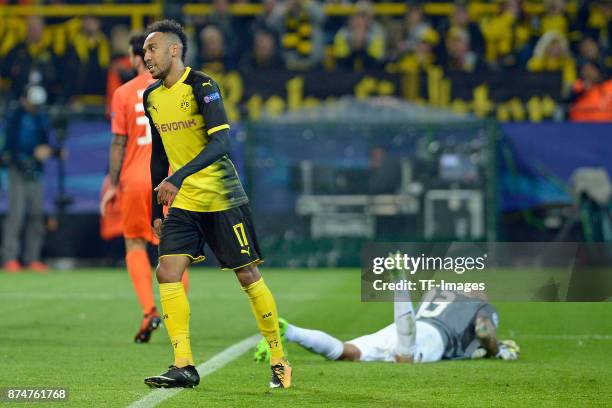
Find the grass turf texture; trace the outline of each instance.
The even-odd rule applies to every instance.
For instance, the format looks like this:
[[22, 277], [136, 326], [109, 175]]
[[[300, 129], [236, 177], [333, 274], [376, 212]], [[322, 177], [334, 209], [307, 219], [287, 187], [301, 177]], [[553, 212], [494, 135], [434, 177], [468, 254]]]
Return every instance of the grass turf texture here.
[[[514, 338], [522, 348], [521, 358], [517, 362], [487, 361], [457, 361], [415, 366], [378, 363], [329, 362], [294, 345], [289, 346], [290, 359], [294, 366], [294, 388], [284, 391], [267, 389], [269, 370], [266, 364], [253, 364], [250, 351], [204, 379], [198, 388], [183, 391], [159, 406], [229, 406], [233, 407], [288, 406], [442, 406], [612, 406], [612, 303], [503, 303], [497, 305], [501, 315], [500, 338]], [[0, 308], [2, 315], [0, 326], [0, 386], [69, 387], [70, 396], [67, 406], [126, 406], [151, 392], [141, 381], [146, 376], [159, 373], [172, 362], [171, 349], [164, 328], [155, 333], [150, 344], [138, 345], [131, 342], [141, 318], [127, 273], [119, 270], [80, 270], [42, 275], [34, 274], [0, 275]], [[360, 273], [356, 270], [264, 270], [267, 283], [275, 295], [282, 316], [298, 325], [326, 330], [344, 341], [374, 331], [392, 322], [392, 308], [389, 303], [360, 303]], [[232, 273], [194, 268], [191, 275], [191, 337], [196, 365], [257, 331], [247, 300]], [[19, 406], [41, 406], [34, 403]]]

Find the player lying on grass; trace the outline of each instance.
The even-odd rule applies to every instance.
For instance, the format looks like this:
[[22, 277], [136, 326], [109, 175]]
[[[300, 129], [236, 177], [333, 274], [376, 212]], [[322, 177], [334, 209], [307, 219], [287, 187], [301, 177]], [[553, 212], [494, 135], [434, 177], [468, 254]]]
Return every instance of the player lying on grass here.
[[[325, 332], [297, 327], [282, 319], [280, 324], [281, 336], [287, 341], [295, 343], [330, 360], [403, 362], [412, 363], [422, 363], [439, 361], [445, 359], [462, 359], [491, 357], [506, 360], [518, 359], [519, 347], [513, 340], [498, 341], [496, 337], [496, 328], [499, 323], [499, 315], [483, 293], [473, 293], [442, 291], [436, 289], [427, 293], [420, 304], [415, 318], [412, 302], [394, 302], [394, 323], [374, 333], [356, 338], [344, 343]], [[269, 357], [267, 343], [263, 340], [257, 346], [254, 357], [256, 361], [266, 361]]]

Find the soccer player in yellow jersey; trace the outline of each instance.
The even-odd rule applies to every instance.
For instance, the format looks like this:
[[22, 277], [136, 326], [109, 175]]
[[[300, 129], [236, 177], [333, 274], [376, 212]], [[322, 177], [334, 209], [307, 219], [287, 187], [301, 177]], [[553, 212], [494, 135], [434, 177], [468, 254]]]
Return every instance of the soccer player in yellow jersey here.
[[[156, 82], [148, 87], [143, 96], [145, 112], [151, 124], [152, 138], [151, 177], [154, 189], [152, 218], [154, 232], [160, 239], [157, 271], [164, 322], [174, 350], [174, 364], [164, 374], [146, 378], [145, 383], [153, 387], [192, 387], [199, 384], [199, 376], [194, 366], [190, 344], [189, 324], [190, 308], [181, 280], [182, 273], [190, 263], [203, 260], [203, 247], [207, 243], [224, 269], [233, 270], [248, 297], [259, 329], [271, 348], [271, 388], [288, 388], [291, 384], [291, 367], [285, 358], [279, 332], [278, 315], [275, 300], [256, 267], [262, 260], [252, 221], [248, 200], [229, 156], [229, 126], [220, 91], [214, 79], [183, 64], [188, 44], [183, 29], [176, 21], [164, 20], [152, 24], [147, 28], [144, 46], [144, 63]], [[162, 205], [171, 206], [164, 220]], [[173, 171], [168, 178], [168, 167]]]

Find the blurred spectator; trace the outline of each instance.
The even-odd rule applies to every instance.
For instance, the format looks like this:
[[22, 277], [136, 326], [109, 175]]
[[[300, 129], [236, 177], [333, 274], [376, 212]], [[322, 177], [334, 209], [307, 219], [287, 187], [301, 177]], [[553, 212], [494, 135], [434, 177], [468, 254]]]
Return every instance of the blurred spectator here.
[[275, 33], [275, 36], [278, 35], [278, 22], [277, 24], [278, 14], [279, 10], [277, 0], [263, 0], [262, 5], [262, 12], [254, 18], [252, 25], [252, 32], [256, 32], [259, 30], [263, 30]]
[[485, 50], [486, 62], [493, 67], [513, 67], [519, 65], [519, 54], [528, 43], [531, 33], [529, 25], [522, 14], [518, 0], [505, 0], [501, 8], [500, 14], [484, 19], [481, 25], [482, 33], [485, 39]]
[[383, 60], [385, 51], [385, 34], [383, 29], [379, 24], [374, 21], [373, 8], [369, 2], [360, 2], [357, 5], [355, 14], [350, 17], [348, 25], [342, 28], [336, 35], [334, 39], [334, 54], [338, 67], [355, 71], [362, 71], [380, 66]]
[[[45, 25], [43, 18], [33, 16], [27, 18], [27, 34], [25, 40], [14, 47], [1, 62], [1, 76], [10, 81], [10, 83], [7, 95], [10, 100], [16, 100], [22, 95], [27, 84], [32, 83], [39, 83], [47, 89], [51, 89], [57, 78], [57, 74], [54, 59], [44, 35]], [[54, 93], [51, 99], [56, 99], [58, 93]]]
[[586, 37], [582, 39], [578, 45], [578, 64], [581, 65], [586, 62], [590, 61], [595, 62], [603, 66], [604, 60], [603, 56], [601, 54], [599, 45], [592, 37]]
[[279, 5], [278, 25], [282, 44], [282, 55], [286, 66], [289, 70], [304, 71], [320, 67], [323, 56], [323, 36], [322, 25], [325, 17], [322, 8], [316, 0], [286, 0], [283, 4]]
[[110, 111], [110, 104], [114, 91], [120, 86], [135, 76], [127, 50], [127, 46], [129, 42], [130, 33], [127, 27], [123, 25], [118, 25], [113, 27], [111, 34], [111, 42], [112, 56], [108, 72], [106, 86], [106, 114], [108, 118]]
[[529, 71], [536, 72], [560, 72], [562, 75], [564, 92], [568, 92], [576, 78], [576, 70], [574, 58], [572, 57], [567, 39], [561, 33], [554, 31], [549, 31], [540, 38], [536, 44], [533, 57], [529, 61], [527, 67]]
[[410, 6], [404, 18], [403, 23], [403, 40], [399, 45], [399, 54], [415, 51], [419, 44], [424, 41], [431, 45], [437, 45], [439, 41], [439, 35], [424, 18], [421, 6], [420, 5]]
[[259, 29], [255, 34], [254, 42], [252, 51], [247, 54], [246, 55], [241, 63], [241, 69], [246, 72], [256, 72], [282, 70], [284, 67], [281, 59], [278, 53], [276, 39], [273, 33], [264, 29]]
[[605, 78], [602, 68], [596, 63], [592, 62], [585, 62], [580, 69], [580, 77], [573, 86], [571, 98], [572, 103], [569, 113], [570, 120], [580, 122], [612, 122], [612, 80]]
[[439, 44], [439, 35], [423, 17], [423, 12], [420, 6], [411, 6], [403, 19], [401, 31], [402, 40], [397, 44], [396, 49], [391, 51], [391, 62], [386, 66], [386, 70], [390, 72], [416, 72], [419, 70], [425, 70], [434, 64], [436, 59], [434, 51], [434, 47]]
[[471, 50], [480, 55], [484, 55], [484, 38], [478, 24], [470, 20], [467, 8], [464, 4], [455, 2], [453, 12], [449, 18], [443, 20], [443, 26], [440, 31], [444, 34], [446, 43], [450, 33], [456, 33], [458, 28], [466, 31], [468, 35]]
[[104, 81], [100, 81], [99, 78], [106, 78], [111, 56], [110, 48], [107, 38], [101, 30], [101, 25], [99, 19], [94, 16], [85, 16], [82, 20], [81, 31], [74, 36], [72, 47], [67, 57], [70, 67], [75, 66], [77, 71], [75, 75], [76, 80], [75, 87], [73, 94], [78, 96], [79, 102], [90, 103], [102, 103], [106, 91], [106, 87]]
[[31, 85], [26, 88], [17, 105], [9, 110], [6, 121], [6, 141], [2, 156], [3, 162], [8, 166], [9, 188], [9, 206], [4, 226], [2, 254], [4, 263], [3, 268], [9, 272], [18, 272], [22, 267], [19, 261], [21, 249], [21, 235], [25, 222], [23, 262], [31, 269], [42, 272], [48, 269], [40, 260], [41, 251], [44, 238], [43, 210], [44, 196], [42, 179], [43, 162], [52, 156], [53, 151], [49, 145], [48, 138], [50, 127], [48, 116], [41, 109], [46, 102], [47, 96], [45, 89], [39, 85]]
[[[237, 36], [236, 29], [235, 18], [230, 12], [230, 5], [229, 0], [212, 0], [212, 10], [211, 14], [199, 18], [195, 17], [195, 24], [196, 32], [201, 34], [203, 29], [211, 25], [216, 27], [221, 32], [224, 46], [224, 51], [226, 55], [233, 55], [240, 44], [238, 38], [243, 39], [244, 37]], [[202, 55], [204, 43], [200, 42], [198, 48], [198, 54]]]
[[387, 65], [386, 69], [390, 72], [410, 72], [414, 73], [420, 70], [426, 70], [434, 65], [436, 58], [434, 51], [434, 46], [438, 40], [438, 36], [431, 36], [432, 30], [420, 30], [420, 36], [412, 48], [412, 50], [399, 57], [395, 62]]
[[601, 44], [612, 44], [609, 40], [612, 33], [609, 29], [610, 27], [610, 15], [612, 11], [611, 5], [604, 2], [597, 2], [586, 0], [580, 0], [578, 9], [573, 26], [574, 30], [580, 35], [593, 38], [597, 42]]
[[[484, 18], [481, 24], [471, 21], [466, 4], [472, 7], [471, 1], [457, 0], [450, 15], [425, 15], [420, 2], [410, 1], [405, 16], [383, 20], [384, 27], [373, 19], [371, 0], [361, 0], [355, 4], [356, 13], [348, 18], [338, 13], [330, 17], [323, 33], [323, 13], [320, 0], [262, 0], [262, 12], [259, 16], [231, 15], [230, 0], [211, 0], [212, 10], [210, 14], [189, 17], [194, 21], [192, 54], [188, 54], [191, 66], [211, 72], [226, 72], [236, 67], [238, 62], [243, 70], [275, 70], [281, 57], [285, 69], [305, 71], [321, 68], [325, 50], [325, 68], [331, 68], [335, 58], [338, 68], [360, 71], [383, 65], [391, 72], [418, 72], [436, 64], [445, 68], [446, 72], [476, 72], [487, 62], [491, 67], [527, 68], [531, 71], [562, 73], [566, 91], [574, 81], [576, 67], [592, 61], [601, 67], [612, 67], [612, 2], [579, 0], [542, 0], [545, 12], [540, 16], [525, 13], [540, 12], [523, 0], [495, 0], [501, 5], [500, 11]], [[46, 28], [39, 17], [26, 19], [5, 16], [0, 21], [0, 76], [4, 99], [17, 99], [25, 85], [34, 79], [45, 86], [50, 101], [61, 100], [69, 93], [92, 94], [97, 98], [86, 98], [93, 103], [102, 103], [104, 91], [110, 92], [131, 75], [124, 52], [126, 28], [113, 21], [110, 45], [102, 33], [98, 19], [94, 17], [72, 18]], [[341, 0], [325, 0], [325, 4], [350, 5], [355, 1]], [[579, 6], [577, 14], [567, 11], [566, 4]], [[421, 90], [429, 84], [415, 82], [414, 87]], [[38, 3], [54, 4], [62, 1], [46, 0]], [[569, 54], [570, 45], [575, 52], [575, 59]]]
[[227, 53], [224, 41], [224, 37], [220, 29], [213, 25], [209, 25], [202, 29], [199, 35], [201, 49], [198, 61], [199, 69], [207, 73], [215, 74], [226, 72], [235, 68], [233, 58]]
[[217, 26], [221, 31], [226, 41], [231, 44], [234, 40], [233, 23], [233, 17], [229, 10], [230, 4], [229, 0], [212, 0], [212, 13], [206, 17], [206, 25], [211, 24]]
[[478, 54], [477, 54], [471, 50], [469, 33], [464, 29], [457, 27], [453, 27], [446, 33], [446, 59], [444, 65], [447, 72], [472, 72], [484, 69], [484, 65]]
[[544, 34], [551, 31], [555, 31], [562, 34], [564, 37], [568, 38], [569, 26], [569, 21], [566, 15], [566, 5], [564, 0], [545, 0], [544, 2], [545, 12], [540, 21], [540, 34]]

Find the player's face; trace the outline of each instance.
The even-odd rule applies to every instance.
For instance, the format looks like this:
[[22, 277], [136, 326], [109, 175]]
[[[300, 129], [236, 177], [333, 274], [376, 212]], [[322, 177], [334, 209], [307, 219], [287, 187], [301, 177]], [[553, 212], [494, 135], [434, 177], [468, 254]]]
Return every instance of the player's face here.
[[145, 52], [144, 59], [145, 65], [154, 79], [164, 79], [170, 71], [172, 60], [170, 50], [170, 45], [165, 35], [160, 32], [153, 32], [145, 40], [143, 48]]

